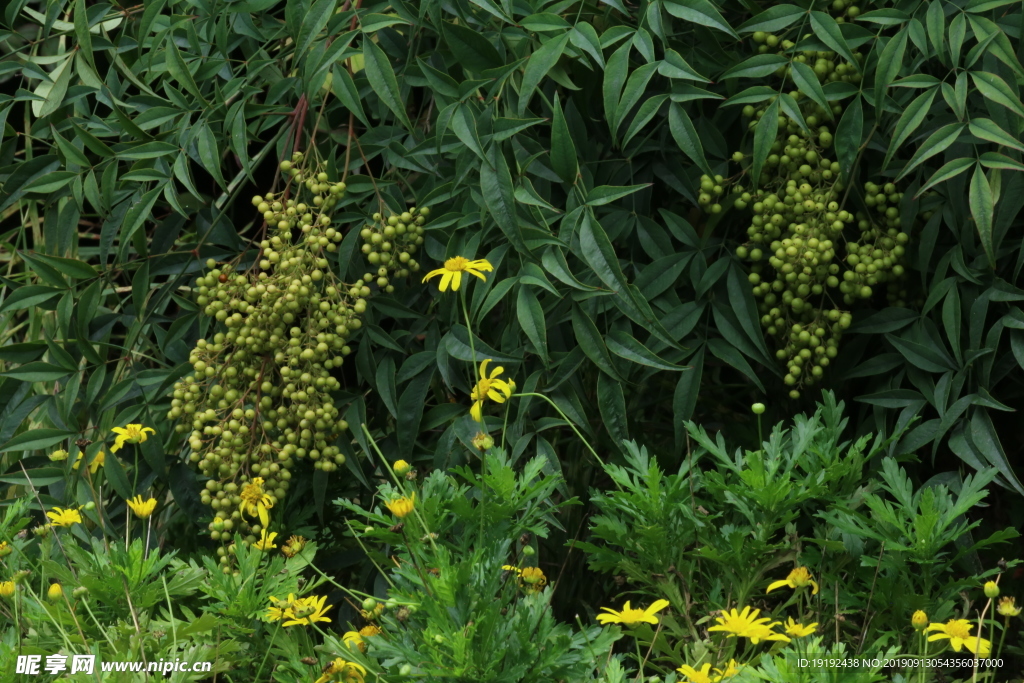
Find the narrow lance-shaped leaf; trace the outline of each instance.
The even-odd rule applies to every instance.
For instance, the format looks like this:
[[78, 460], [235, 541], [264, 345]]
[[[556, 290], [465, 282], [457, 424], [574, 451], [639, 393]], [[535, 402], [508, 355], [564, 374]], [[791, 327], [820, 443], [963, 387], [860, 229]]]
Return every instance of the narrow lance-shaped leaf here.
[[388, 58], [384, 51], [367, 37], [364, 41], [363, 52], [365, 63], [365, 72], [373, 90], [384, 103], [398, 118], [407, 130], [412, 130], [412, 125], [405, 110], [405, 106], [395, 74]]
[[1003, 79], [993, 73], [976, 71], [970, 73], [974, 84], [985, 98], [1007, 108], [1019, 117], [1024, 119], [1024, 107], [1017, 96]]
[[902, 65], [905, 53], [908, 36], [908, 31], [905, 27], [887, 43], [881, 54], [875, 76], [874, 91], [876, 109], [881, 110], [887, 88], [897, 76]]
[[988, 257], [990, 266], [995, 268], [995, 250], [993, 242], [993, 221], [995, 202], [992, 189], [980, 163], [976, 168], [970, 184], [969, 195], [969, 202], [972, 215], [975, 221], [981, 243]]
[[517, 317], [521, 327], [534, 347], [545, 363], [549, 362], [546, 323], [543, 310], [536, 295], [531, 288], [521, 284], [517, 302]]
[[779, 4], [771, 7], [748, 20], [737, 29], [743, 33], [750, 33], [758, 31], [769, 32], [778, 31], [795, 23], [799, 18], [808, 12], [804, 9], [792, 4]]
[[578, 163], [576, 149], [565, 119], [559, 98], [555, 96], [552, 122], [552, 140], [551, 157], [552, 167], [556, 174], [565, 182], [573, 185], [576, 181], [578, 170]]
[[525, 70], [520, 90], [518, 112], [520, 116], [524, 116], [533, 93], [550, 70], [557, 62], [561, 56], [569, 39], [569, 33], [567, 32], [561, 36], [550, 40], [533, 53], [530, 57]]
[[944, 182], [962, 173], [976, 164], [974, 158], [959, 158], [951, 161], [940, 168], [918, 191], [915, 195], [915, 199], [932, 187], [942, 182]]
[[906, 140], [920, 125], [925, 119], [938, 92], [938, 88], [934, 87], [920, 95], [911, 102], [901, 115], [895, 127], [892, 140], [883, 162], [883, 168], [887, 167], [893, 155], [901, 148]]
[[838, 24], [830, 15], [820, 11], [812, 11], [811, 16], [811, 27], [814, 35], [851, 64], [858, 64], [843, 35]]
[[841, 170], [842, 177], [848, 182], [851, 177], [856, 160], [859, 153], [863, 136], [863, 106], [861, 97], [856, 97], [847, 107], [836, 129], [835, 140], [836, 151]]
[[792, 76], [797, 88], [823, 109], [830, 120], [833, 118], [831, 107], [826, 98], [817, 76], [811, 67], [801, 62], [792, 62]]
[[777, 134], [779, 123], [778, 118], [779, 100], [775, 99], [769, 106], [756, 125], [754, 136], [751, 178], [755, 187], [759, 184], [762, 169], [769, 155]]
[[897, 177], [897, 182], [926, 160], [948, 148], [957, 140], [963, 128], [963, 124], [953, 123], [942, 127], [936, 131], [926, 140]]
[[1000, 126], [990, 119], [984, 118], [978, 118], [971, 121], [969, 125], [969, 131], [972, 135], [996, 144], [1013, 148], [1024, 152], [1024, 145], [1011, 135], [1002, 129]]
[[669, 123], [670, 133], [679, 147], [705, 174], [714, 175], [705, 157], [700, 139], [690, 118], [680, 104], [673, 102], [670, 107], [669, 116]]
[[665, 0], [664, 7], [672, 15], [690, 22], [719, 30], [739, 40], [740, 36], [733, 29], [709, 0]]

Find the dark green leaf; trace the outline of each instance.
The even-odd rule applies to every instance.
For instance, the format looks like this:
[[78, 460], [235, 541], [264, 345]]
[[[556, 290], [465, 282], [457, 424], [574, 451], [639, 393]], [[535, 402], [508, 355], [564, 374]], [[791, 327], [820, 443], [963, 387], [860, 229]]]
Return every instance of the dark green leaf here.
[[537, 297], [529, 286], [520, 286], [517, 303], [517, 316], [521, 327], [534, 347], [545, 363], [550, 362], [548, 352], [546, 323], [543, 310]]
[[552, 167], [556, 174], [566, 183], [575, 184], [578, 171], [577, 153], [563, 113], [559, 99], [556, 95], [554, 102], [551, 137], [552, 141], [551, 155]]
[[[863, 106], [861, 97], [856, 97], [847, 107], [836, 129], [835, 138], [836, 153], [840, 164], [842, 178], [848, 182], [852, 176], [853, 168], [860, 150], [863, 137]], [[813, 14], [821, 14], [817, 12]]]
[[598, 405], [603, 424], [612, 438], [613, 442], [618, 448], [622, 450], [622, 442], [629, 439], [627, 414], [622, 384], [603, 373], [599, 373], [597, 380], [597, 393]]
[[626, 382], [615, 369], [607, 348], [595, 324], [578, 305], [572, 304], [572, 324], [576, 339], [580, 347], [590, 360], [602, 371], [618, 382]]
[[0, 448], [0, 453], [16, 451], [34, 451], [48, 448], [75, 436], [77, 432], [48, 428], [41, 429], [30, 429], [11, 439]]
[[755, 186], [760, 183], [761, 172], [767, 159], [771, 152], [771, 148], [775, 141], [779, 123], [778, 118], [779, 100], [775, 98], [756, 125], [754, 133], [751, 179]]
[[[412, 125], [405, 110], [405, 106], [398, 83], [390, 62], [385, 52], [371, 40], [365, 38], [363, 55], [365, 62], [365, 72], [373, 90], [384, 103], [397, 117], [407, 130], [412, 130]], [[320, 0], [320, 2], [334, 2], [334, 0]]]
[[738, 31], [744, 33], [752, 33], [758, 31], [769, 33], [775, 32], [790, 26], [807, 13], [806, 9], [790, 4], [780, 4], [771, 7], [748, 20], [739, 27]]
[[670, 14], [686, 21], [713, 28], [728, 34], [739, 41], [740, 37], [725, 20], [714, 5], [708, 0], [665, 0], [664, 7]]
[[610, 352], [629, 361], [661, 370], [674, 371], [683, 370], [680, 366], [667, 362], [660, 358], [632, 336], [621, 330], [617, 330], [609, 333], [605, 338], [607, 347]]
[[705, 174], [714, 175], [705, 157], [700, 138], [689, 116], [680, 104], [674, 102], [670, 105], [669, 118], [669, 127], [672, 136], [678, 146]]
[[971, 212], [975, 222], [981, 243], [987, 255], [991, 267], [995, 269], [995, 249], [993, 241], [993, 219], [995, 207], [995, 201], [992, 189], [982, 166], [979, 164], [976, 168], [970, 184], [969, 201]]
[[[926, 160], [948, 148], [957, 140], [963, 128], [963, 124], [951, 123], [940, 128], [931, 135], [921, 146], [897, 177], [897, 181], [903, 178], [911, 171]], [[839, 135], [837, 131], [837, 140]]]
[[847, 44], [838, 24], [830, 15], [820, 11], [811, 11], [811, 28], [814, 34], [833, 51], [839, 53], [850, 65], [858, 63]]
[[520, 90], [518, 112], [520, 116], [524, 116], [534, 91], [551, 69], [559, 60], [569, 40], [569, 34], [565, 33], [561, 37], [551, 39], [531, 54], [524, 73]]

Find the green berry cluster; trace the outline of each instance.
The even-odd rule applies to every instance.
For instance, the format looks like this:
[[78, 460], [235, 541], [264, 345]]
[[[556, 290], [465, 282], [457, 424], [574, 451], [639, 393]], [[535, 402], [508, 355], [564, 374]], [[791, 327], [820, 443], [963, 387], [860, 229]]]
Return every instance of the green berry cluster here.
[[[837, 64], [838, 55], [831, 51], [801, 51], [792, 56], [793, 60], [810, 66], [821, 83], [843, 82], [857, 84], [862, 80], [861, 67], [865, 56], [857, 51], [851, 53], [858, 63], [854, 64], [840, 61]], [[757, 31], [751, 35], [759, 55], [775, 50], [780, 55], [789, 57], [789, 52], [797, 45], [793, 41], [784, 39], [774, 34]], [[792, 66], [780, 66], [775, 75], [792, 78]], [[805, 34], [804, 39], [810, 38], [812, 34]]]
[[208, 479], [200, 499], [214, 511], [210, 538], [228, 540], [239, 530], [253, 543], [262, 528], [239, 513], [241, 488], [256, 477], [263, 478], [263, 488], [274, 504], [285, 498], [296, 463], [310, 459], [318, 470], [333, 471], [346, 460], [333, 443], [347, 427], [329, 393], [341, 387], [331, 373], [351, 351], [346, 342], [361, 325], [366, 306], [363, 289], [337, 282], [325, 254], [336, 250], [343, 234], [332, 227], [329, 211], [344, 191], [344, 184], [329, 182], [324, 173], [306, 175], [294, 165], [303, 161], [298, 154], [291, 162], [282, 162], [281, 169], [298, 181], [306, 177], [305, 188], [313, 197], [307, 202], [269, 194], [252, 199], [272, 230], [260, 244], [262, 255], [251, 271], [238, 273], [230, 263], [219, 267], [212, 258], [207, 262], [208, 272], [196, 279], [196, 300], [202, 311], [224, 325], [211, 339], [199, 339], [189, 358], [194, 372], [175, 384], [168, 419], [183, 419], [174, 429], [189, 433], [190, 459]]
[[413, 207], [407, 211], [384, 218], [381, 213], [373, 213], [372, 220], [360, 232], [360, 236], [364, 243], [360, 249], [371, 266], [378, 266], [377, 275], [366, 273], [363, 277], [364, 282], [369, 283], [376, 277], [376, 284], [387, 293], [393, 292], [394, 288], [389, 279], [389, 273], [393, 273], [395, 277], [406, 277], [411, 272], [418, 272], [421, 266], [412, 256], [424, 242], [424, 226], [430, 214], [430, 209]]
[[907, 293], [900, 283], [906, 269], [902, 263], [905, 252], [905, 246], [909, 241], [909, 235], [901, 230], [900, 212], [897, 206], [903, 196], [891, 182], [880, 186], [868, 181], [864, 186], [864, 203], [869, 207], [875, 208], [885, 225], [880, 225], [870, 220], [867, 213], [858, 212], [856, 218], [861, 234], [858, 240], [847, 243], [846, 261], [850, 268], [843, 273], [844, 281], [838, 286], [846, 304], [851, 304], [857, 299], [867, 299], [871, 297], [875, 286], [883, 283], [888, 285], [887, 297], [891, 305], [901, 307], [906, 305]]
[[[903, 197], [890, 182], [881, 187], [869, 182], [865, 186], [864, 204], [879, 214], [877, 219], [842, 208], [847, 194], [838, 163], [828, 156], [833, 140], [830, 128], [822, 123], [827, 114], [840, 115], [842, 107], [834, 104], [830, 113], [796, 91], [791, 94], [798, 103], [809, 129], [785, 115], [779, 117], [778, 133], [760, 175], [757, 190], [749, 190], [720, 176], [701, 176], [698, 202], [711, 213], [721, 213], [721, 197], [731, 197], [734, 209], [751, 211], [747, 243], [737, 247], [737, 256], [752, 263], [749, 276], [766, 334], [777, 341], [776, 357], [787, 364], [786, 382], [792, 398], [799, 398], [801, 390], [819, 382], [831, 361], [837, 356], [840, 339], [852, 322], [852, 314], [833, 304], [829, 290], [840, 290], [845, 305], [873, 296], [875, 284], [890, 283], [890, 301], [901, 306], [907, 295], [897, 284], [904, 270], [899, 261], [910, 238], [900, 230], [898, 203]], [[759, 109], [745, 107], [751, 130], [766, 113], [769, 103]], [[856, 240], [847, 242], [846, 229], [855, 223], [861, 231]], [[738, 151], [732, 158], [749, 174], [746, 156]], [[847, 269], [838, 253], [845, 245]]]

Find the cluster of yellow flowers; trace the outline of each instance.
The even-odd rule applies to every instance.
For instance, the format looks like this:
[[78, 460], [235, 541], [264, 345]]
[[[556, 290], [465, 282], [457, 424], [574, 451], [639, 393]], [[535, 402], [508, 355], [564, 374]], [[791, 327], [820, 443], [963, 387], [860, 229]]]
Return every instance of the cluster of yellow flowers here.
[[[814, 634], [819, 623], [803, 624], [790, 618], [783, 624], [765, 617], [759, 618], [760, 610], [747, 606], [739, 610], [735, 608], [727, 611], [722, 611], [708, 631], [724, 632], [727, 637], [745, 637], [754, 645], [764, 641], [790, 642], [794, 638], [801, 638]], [[658, 618], [656, 614], [670, 604], [668, 600], [660, 599], [645, 609], [632, 608], [630, 602], [626, 602], [622, 610], [618, 611], [606, 607], [602, 608], [606, 613], [597, 615], [598, 621], [603, 624], [615, 623], [632, 626], [642, 623], [657, 624]], [[685, 676], [686, 683], [720, 683], [738, 674], [744, 665], [731, 658], [723, 668], [713, 668], [711, 663], [704, 662], [699, 668], [689, 665], [683, 665], [676, 670]], [[819, 588], [806, 567], [796, 567], [785, 579], [771, 583], [766, 593], [781, 587], [788, 587], [795, 590], [811, 586], [815, 595]], [[775, 626], [783, 626], [784, 632], [775, 631]]]
[[[484, 417], [482, 413], [485, 397], [497, 403], [503, 403], [515, 393], [516, 385], [512, 379], [505, 380], [498, 378], [505, 370], [500, 366], [487, 373], [487, 366], [494, 359], [485, 359], [479, 367], [479, 378], [471, 391], [472, 404], [470, 414], [475, 421], [482, 422]], [[429, 272], [423, 279], [424, 283], [434, 277], [440, 276], [439, 290], [444, 293], [450, 286], [453, 291], [457, 291], [461, 285], [463, 273], [468, 273], [486, 282], [486, 276], [482, 273], [493, 271], [493, 265], [485, 259], [471, 260], [461, 256], [456, 256], [445, 261], [444, 266]]]

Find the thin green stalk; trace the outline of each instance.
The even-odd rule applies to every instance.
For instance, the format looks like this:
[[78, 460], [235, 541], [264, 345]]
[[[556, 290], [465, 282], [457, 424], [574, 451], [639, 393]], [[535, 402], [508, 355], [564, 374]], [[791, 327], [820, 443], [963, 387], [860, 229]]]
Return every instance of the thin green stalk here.
[[[466, 324], [471, 350], [472, 365], [474, 377], [473, 392], [480, 386], [481, 376], [476, 362], [477, 358], [475, 351], [474, 335], [471, 322], [466, 303], [466, 288], [460, 290], [460, 301], [462, 310]], [[481, 499], [480, 512], [481, 520], [485, 518], [486, 495], [484, 487], [480, 487]], [[483, 547], [483, 523], [480, 523], [478, 531], [478, 547]], [[486, 467], [481, 456], [481, 466], [482, 474], [486, 474], [483, 471]], [[481, 419], [482, 425], [485, 429], [484, 417], [481, 413]], [[478, 399], [482, 402], [483, 396], [478, 394]], [[473, 401], [472, 392], [469, 400]]]
[[[586, 439], [564, 413], [550, 398], [543, 394], [532, 392], [513, 394], [513, 397], [526, 397], [524, 396], [538, 397], [548, 402], [559, 414], [573, 430], [602, 467], [606, 467], [603, 461]], [[617, 482], [616, 486], [621, 489]]]
[[992, 655], [993, 658], [998, 658], [1002, 651], [1006, 636], [1009, 626], [1010, 616], [1004, 616], [1004, 625], [998, 646], [994, 653]]
[[269, 644], [267, 645], [265, 654], [257, 671], [254, 677], [254, 680], [259, 680], [259, 676], [268, 658], [272, 648], [271, 647], [275, 639], [281, 628], [281, 620], [276, 621], [276, 627]]

